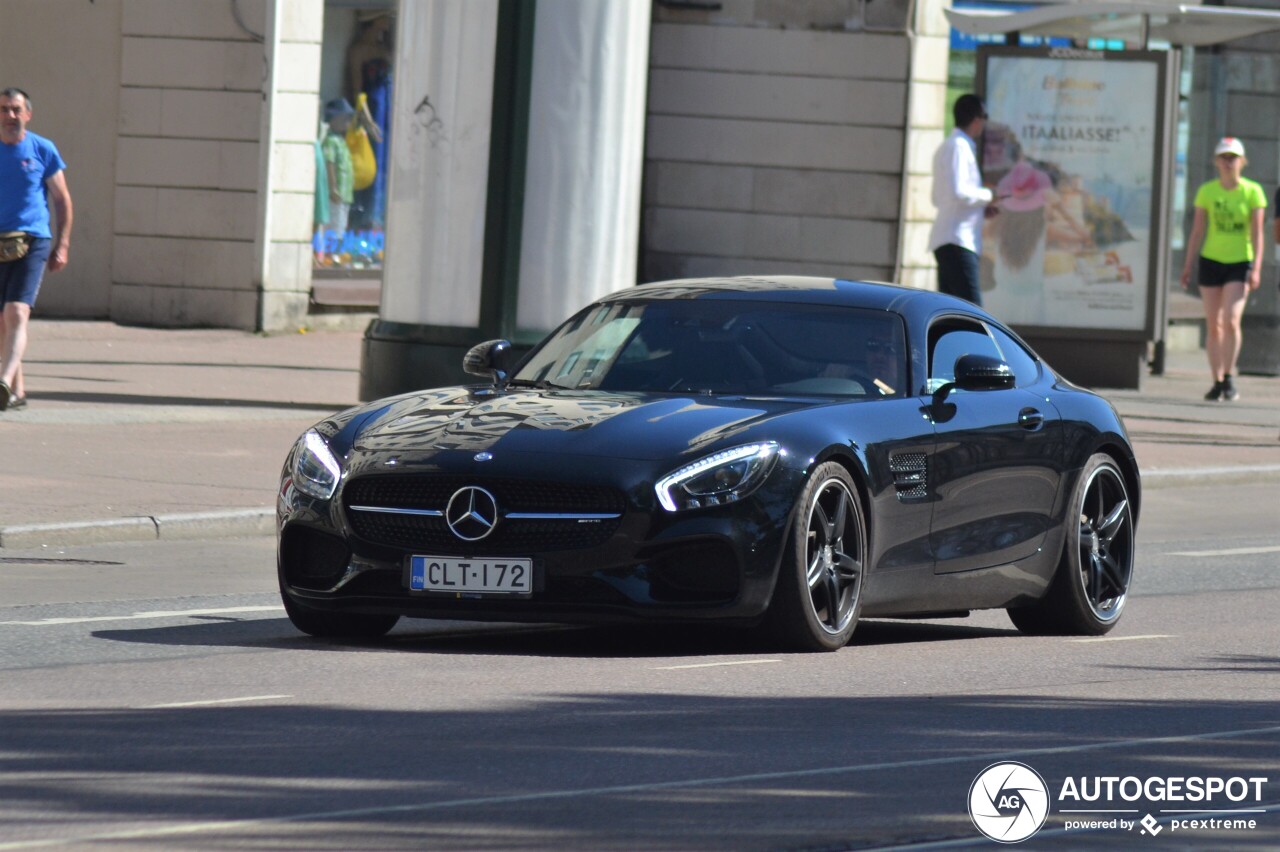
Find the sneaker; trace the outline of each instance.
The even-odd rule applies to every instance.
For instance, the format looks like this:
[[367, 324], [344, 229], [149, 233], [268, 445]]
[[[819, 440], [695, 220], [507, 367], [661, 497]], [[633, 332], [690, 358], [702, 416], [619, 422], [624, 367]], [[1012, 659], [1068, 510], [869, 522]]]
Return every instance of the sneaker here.
[[1222, 384], [1222, 399], [1226, 401], [1236, 401], [1239, 397], [1239, 393], [1235, 386], [1231, 375], [1226, 375]]
[[1205, 394], [1204, 399], [1207, 401], [1217, 401], [1222, 398], [1224, 390], [1224, 381], [1216, 381], [1212, 388]]
[[27, 406], [27, 399], [25, 395], [20, 397], [12, 397], [8, 405], [8, 410], [16, 410], [24, 408]]

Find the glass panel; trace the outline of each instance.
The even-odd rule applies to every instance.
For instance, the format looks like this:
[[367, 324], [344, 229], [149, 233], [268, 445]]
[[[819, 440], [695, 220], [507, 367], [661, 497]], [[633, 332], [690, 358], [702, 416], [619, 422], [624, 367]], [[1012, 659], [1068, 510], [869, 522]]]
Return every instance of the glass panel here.
[[999, 348], [1002, 358], [1010, 367], [1015, 374], [1017, 387], [1024, 387], [1033, 383], [1039, 378], [1040, 372], [1039, 362], [1024, 348], [1014, 339], [999, 328], [991, 325], [989, 330]]
[[962, 356], [969, 354], [977, 354], [999, 359], [1001, 354], [994, 342], [980, 326], [975, 328], [952, 328], [942, 333], [937, 339], [931, 355], [930, 375], [927, 390], [932, 393], [942, 386], [955, 380], [955, 363]]
[[314, 211], [313, 254], [315, 269], [345, 272], [374, 269], [374, 277], [380, 276], [385, 248], [386, 181], [389, 162], [393, 53], [396, 18], [394, 2], [363, 4], [359, 10], [333, 0], [326, 3], [321, 79], [321, 112], [316, 151], [316, 179]]
[[589, 308], [556, 331], [533, 352], [514, 380], [564, 387], [631, 391], [864, 397], [898, 397], [906, 394], [906, 356], [901, 322], [881, 312], [822, 306], [766, 304], [752, 301], [663, 300], [659, 301], [615, 303]]

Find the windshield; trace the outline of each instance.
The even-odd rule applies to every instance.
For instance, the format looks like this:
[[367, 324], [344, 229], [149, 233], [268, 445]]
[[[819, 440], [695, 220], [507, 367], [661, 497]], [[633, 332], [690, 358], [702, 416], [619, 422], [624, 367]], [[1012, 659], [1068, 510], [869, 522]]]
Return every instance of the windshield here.
[[905, 395], [907, 373], [902, 326], [895, 314], [849, 308], [749, 301], [683, 299], [617, 302], [593, 306], [576, 315], [548, 337], [518, 371], [513, 381], [565, 388], [655, 392], [889, 397]]

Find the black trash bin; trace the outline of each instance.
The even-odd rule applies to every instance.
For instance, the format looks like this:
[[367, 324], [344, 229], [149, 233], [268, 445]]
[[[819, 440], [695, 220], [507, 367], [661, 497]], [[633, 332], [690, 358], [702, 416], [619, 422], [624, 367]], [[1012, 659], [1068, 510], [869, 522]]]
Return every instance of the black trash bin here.
[[1280, 292], [1275, 285], [1275, 277], [1265, 274], [1271, 270], [1264, 270], [1264, 283], [1259, 289], [1250, 295], [1242, 322], [1243, 341], [1237, 369], [1242, 374], [1273, 376], [1280, 376]]

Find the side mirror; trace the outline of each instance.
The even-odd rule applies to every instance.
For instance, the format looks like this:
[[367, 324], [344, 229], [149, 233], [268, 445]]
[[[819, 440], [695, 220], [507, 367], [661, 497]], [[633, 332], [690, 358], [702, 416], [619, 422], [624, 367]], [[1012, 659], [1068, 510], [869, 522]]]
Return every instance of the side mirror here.
[[505, 387], [510, 378], [510, 358], [513, 344], [503, 338], [484, 342], [472, 347], [465, 355], [463, 361], [463, 369], [468, 374], [486, 378], [493, 382], [495, 388], [500, 389]]
[[967, 391], [985, 391], [1015, 388], [1016, 379], [1012, 370], [1006, 362], [989, 356], [974, 354], [967, 354], [957, 358], [954, 369], [955, 381], [944, 385], [934, 392], [933, 403], [935, 407], [941, 406], [950, 392], [955, 389]]
[[957, 359], [955, 366], [956, 387], [961, 390], [974, 391], [1009, 389], [1015, 387], [1015, 376], [1007, 363], [992, 357], [974, 354], [967, 354]]

